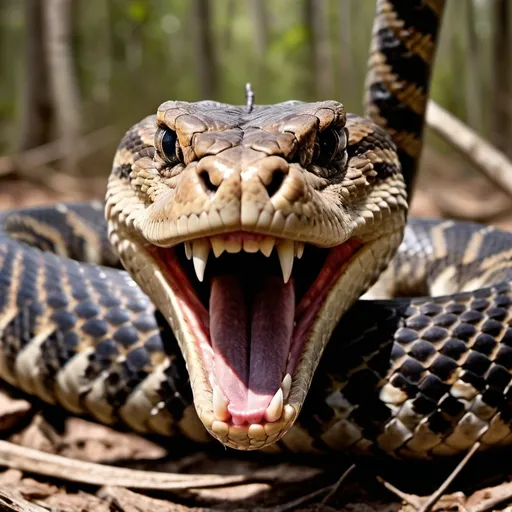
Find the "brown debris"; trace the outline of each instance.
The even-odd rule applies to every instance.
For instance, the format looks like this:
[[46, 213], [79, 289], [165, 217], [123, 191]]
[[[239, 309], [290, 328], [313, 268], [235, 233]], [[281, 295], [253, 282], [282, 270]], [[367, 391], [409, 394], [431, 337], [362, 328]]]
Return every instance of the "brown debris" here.
[[27, 400], [23, 399], [15, 398], [8, 394], [7, 392], [0, 389], [0, 432], [4, 432], [11, 431], [24, 422], [32, 416], [32, 405]]
[[163, 500], [151, 498], [119, 487], [106, 487], [99, 494], [105, 498], [109, 498], [112, 504], [111, 509], [117, 512], [143, 512], [147, 511], [156, 512], [186, 512], [191, 511], [200, 512], [202, 511], [207, 512], [208, 509], [202, 508], [191, 508]]

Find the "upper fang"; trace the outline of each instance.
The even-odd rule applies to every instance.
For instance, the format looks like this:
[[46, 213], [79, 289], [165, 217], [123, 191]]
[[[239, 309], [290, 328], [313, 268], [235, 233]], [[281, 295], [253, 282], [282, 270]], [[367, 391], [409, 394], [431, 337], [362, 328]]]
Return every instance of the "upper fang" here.
[[293, 266], [294, 258], [294, 242], [290, 240], [284, 240], [277, 245], [277, 250], [281, 266], [283, 277], [284, 283], [287, 283], [291, 275]]
[[210, 244], [207, 239], [201, 238], [203, 239], [197, 239], [193, 241], [192, 250], [192, 256], [194, 268], [198, 279], [201, 283], [203, 280], [207, 261], [210, 249]]

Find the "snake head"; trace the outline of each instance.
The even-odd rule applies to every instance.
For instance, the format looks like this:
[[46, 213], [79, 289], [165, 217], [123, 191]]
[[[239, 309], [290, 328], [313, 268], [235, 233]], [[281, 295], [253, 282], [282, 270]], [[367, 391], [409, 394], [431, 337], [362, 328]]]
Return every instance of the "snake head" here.
[[278, 440], [290, 429], [299, 413], [324, 348], [341, 316], [375, 280], [391, 259], [402, 238], [407, 208], [404, 185], [394, 145], [383, 131], [362, 118], [346, 115], [342, 105], [333, 101], [314, 103], [289, 102], [267, 106], [256, 106], [250, 114], [245, 108], [212, 102], [189, 103], [168, 101], [159, 107], [156, 117], [148, 118], [130, 130], [119, 147], [107, 192], [107, 215], [111, 240], [119, 251], [123, 264], [168, 320], [178, 340], [188, 368], [197, 414], [208, 431], [228, 447], [257, 450]]

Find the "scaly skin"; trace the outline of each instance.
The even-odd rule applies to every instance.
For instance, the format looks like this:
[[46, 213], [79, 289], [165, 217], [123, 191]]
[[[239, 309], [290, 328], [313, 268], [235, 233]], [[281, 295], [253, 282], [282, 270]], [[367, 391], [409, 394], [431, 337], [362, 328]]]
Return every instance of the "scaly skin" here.
[[[128, 132], [120, 146], [108, 186], [106, 211], [111, 241], [119, 253], [124, 265], [170, 323], [182, 350], [188, 367], [198, 415], [209, 432], [228, 446], [243, 449], [261, 448], [274, 442], [285, 434], [297, 418], [323, 350], [341, 316], [376, 279], [394, 254], [402, 238], [407, 208], [405, 189], [393, 143], [381, 129], [356, 116], [346, 117], [342, 105], [333, 101], [309, 104], [294, 102], [255, 108], [251, 114], [244, 108], [210, 102], [195, 103], [167, 102], [160, 107], [156, 118], [148, 118]], [[194, 297], [184, 300], [183, 274], [178, 279], [176, 253], [184, 242], [210, 244], [211, 237], [240, 232], [275, 238], [276, 246], [292, 241], [327, 249], [357, 240], [357, 249], [323, 287], [326, 292], [314, 317], [307, 326], [299, 360], [292, 370], [291, 391], [273, 420], [237, 425], [215, 413], [211, 368], [203, 351], [209, 351], [208, 315]], [[315, 147], [332, 130], [341, 141], [342, 163], [321, 160], [329, 150], [328, 145], [319, 152]], [[170, 159], [159, 145], [161, 131], [167, 129], [177, 134], [176, 157]]]

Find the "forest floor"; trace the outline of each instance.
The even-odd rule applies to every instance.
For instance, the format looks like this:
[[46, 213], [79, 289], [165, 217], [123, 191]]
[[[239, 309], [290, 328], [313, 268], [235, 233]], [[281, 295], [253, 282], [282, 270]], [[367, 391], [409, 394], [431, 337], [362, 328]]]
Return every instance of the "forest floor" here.
[[[89, 467], [88, 483], [80, 479], [79, 465], [59, 477], [40, 476], [42, 462], [25, 463], [0, 441], [0, 465], [7, 469], [0, 471], [0, 510], [33, 511], [107, 511], [128, 512], [241, 511], [279, 512], [308, 510], [323, 511], [420, 510], [459, 462], [447, 459], [439, 463], [401, 463], [390, 461], [356, 460], [356, 467], [337, 488], [338, 480], [352, 462], [342, 457], [324, 459], [317, 457], [284, 458], [275, 455], [226, 451], [218, 447], [206, 450], [184, 446], [170, 447], [134, 434], [119, 432], [83, 419], [63, 416], [54, 409], [35, 405], [8, 389], [0, 393], [0, 429], [3, 438], [24, 449], [62, 456], [81, 461], [95, 462], [137, 470], [203, 475], [207, 488], [194, 488], [190, 485], [168, 485], [167, 490], [137, 490], [137, 481], [129, 485], [113, 470], [104, 477]], [[471, 219], [493, 224], [505, 229], [512, 229], [512, 201], [475, 173], [468, 173], [463, 163], [452, 164], [449, 176], [438, 172], [447, 165], [439, 154], [428, 150], [425, 162], [425, 178], [419, 180], [411, 211], [412, 215]], [[477, 512], [502, 509], [512, 501], [512, 484], [506, 466], [512, 452], [499, 451], [500, 457], [476, 454], [436, 504], [433, 510], [459, 510]], [[85, 180], [62, 175], [51, 189], [25, 181], [3, 179], [0, 183], [0, 210], [63, 201], [77, 201], [103, 198], [105, 180]], [[238, 476], [239, 480], [219, 486], [211, 475]], [[60, 464], [51, 458], [48, 467]], [[498, 467], [498, 461], [505, 463], [503, 468]]]

